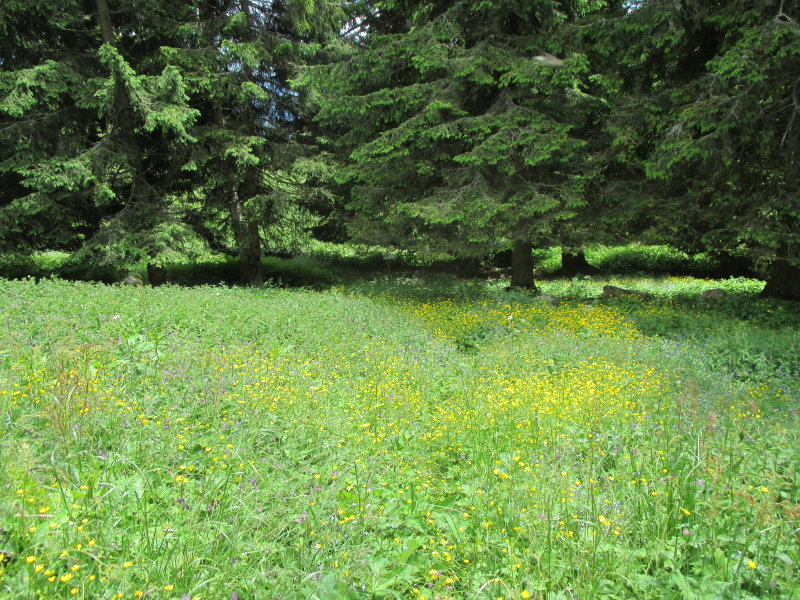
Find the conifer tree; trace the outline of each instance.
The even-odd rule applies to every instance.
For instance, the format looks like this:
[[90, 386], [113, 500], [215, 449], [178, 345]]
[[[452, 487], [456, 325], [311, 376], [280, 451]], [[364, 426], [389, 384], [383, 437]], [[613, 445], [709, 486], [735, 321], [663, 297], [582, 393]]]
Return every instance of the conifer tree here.
[[512, 286], [533, 287], [530, 256], [532, 243], [550, 240], [561, 223], [570, 220], [584, 204], [584, 183], [593, 166], [585, 154], [585, 133], [599, 101], [587, 92], [588, 66], [580, 51], [562, 55], [563, 45], [555, 34], [562, 24], [588, 10], [590, 2], [508, 1], [480, 2], [450, 0], [445, 2], [389, 2], [373, 7], [364, 15], [369, 30], [342, 50], [331, 64], [305, 70], [300, 80], [302, 88], [312, 90], [320, 109], [316, 118], [345, 157], [337, 178], [349, 188], [348, 206], [355, 215], [351, 228], [362, 239], [453, 256], [475, 256], [512, 247], [514, 259]]
[[331, 28], [330, 8], [302, 2], [264, 2], [257, 0], [199, 0], [196, 18], [185, 27], [190, 39], [185, 45], [163, 50], [180, 67], [188, 85], [191, 104], [201, 115], [192, 132], [199, 142], [192, 146], [189, 179], [196, 182], [183, 208], [184, 218], [217, 249], [238, 256], [242, 283], [257, 285], [262, 283], [262, 229], [274, 219], [278, 203], [285, 200], [286, 190], [298, 184], [287, 179], [302, 123], [298, 94], [289, 90], [288, 79], [295, 62], [302, 59], [301, 51], [318, 37], [324, 37]]
[[800, 11], [796, 2], [772, 0], [724, 3], [695, 0], [672, 4], [646, 0], [629, 5], [617, 18], [581, 31], [583, 45], [604, 76], [617, 84], [603, 127], [608, 134], [608, 160], [601, 184], [606, 200], [598, 220], [606, 228], [637, 238], [668, 243], [688, 251], [706, 251], [775, 258], [775, 277], [765, 292], [800, 300], [800, 272], [795, 265], [800, 265], [800, 131], [798, 115], [800, 111]]
[[[176, 26], [185, 16], [185, 7], [144, 0], [114, 4], [114, 0], [54, 0], [46, 3], [4, 3], [0, 17], [9, 42], [2, 49], [3, 70], [0, 74], [0, 113], [3, 123], [1, 144], [6, 158], [0, 166], [4, 179], [12, 185], [0, 205], [0, 240], [16, 247], [62, 247], [72, 249], [94, 242], [110, 260], [122, 258], [131, 251], [147, 252], [147, 236], [161, 220], [163, 175], [176, 146], [192, 141], [186, 130], [196, 115], [187, 106], [179, 71], [162, 60], [156, 49], [178, 35]], [[37, 237], [41, 229], [52, 233]]]

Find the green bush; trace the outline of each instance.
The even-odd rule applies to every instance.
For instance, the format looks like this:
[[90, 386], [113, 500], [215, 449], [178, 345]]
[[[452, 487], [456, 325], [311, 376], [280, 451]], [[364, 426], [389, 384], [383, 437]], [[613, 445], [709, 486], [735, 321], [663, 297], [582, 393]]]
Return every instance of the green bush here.
[[423, 262], [410, 251], [398, 250], [390, 250], [385, 247], [351, 243], [340, 244], [327, 242], [313, 241], [301, 253], [302, 255], [336, 267], [360, 270], [385, 270], [387, 265], [386, 257], [390, 255], [391, 267], [404, 268], [422, 266]]
[[219, 259], [199, 261], [192, 263], [185, 263], [169, 264], [165, 266], [167, 273], [167, 281], [173, 284], [186, 286], [207, 285], [234, 285], [239, 282], [238, 263], [232, 258], [224, 257]]
[[70, 254], [66, 252], [54, 251], [35, 252], [31, 257], [36, 266], [38, 271], [44, 276], [48, 276], [56, 273], [59, 269], [63, 267], [70, 258]]
[[322, 288], [329, 287], [341, 282], [341, 278], [320, 263], [309, 257], [296, 257], [288, 259], [273, 257], [266, 257], [263, 261], [265, 280], [270, 280], [277, 284], [293, 287], [303, 287]]
[[[275, 257], [265, 257], [262, 261], [265, 280], [278, 286], [323, 288], [340, 283], [340, 278], [313, 259], [306, 257], [283, 258]], [[226, 257], [219, 259], [187, 264], [172, 264], [166, 266], [168, 283], [188, 286], [201, 285], [237, 285], [239, 281], [239, 270], [237, 260]]]
[[69, 259], [52, 273], [62, 279], [74, 281], [92, 281], [106, 283], [114, 283], [120, 281], [125, 275], [125, 271], [105, 265], [98, 265], [88, 261], [84, 262], [79, 260]]
[[0, 277], [8, 279], [20, 279], [29, 276], [39, 276], [39, 271], [36, 264], [30, 256], [17, 253], [0, 255]]
[[691, 256], [667, 246], [651, 246], [629, 245], [616, 247], [599, 247], [586, 250], [587, 261], [607, 273], [639, 273], [685, 275], [702, 275], [717, 271], [718, 263], [708, 255], [700, 254]]

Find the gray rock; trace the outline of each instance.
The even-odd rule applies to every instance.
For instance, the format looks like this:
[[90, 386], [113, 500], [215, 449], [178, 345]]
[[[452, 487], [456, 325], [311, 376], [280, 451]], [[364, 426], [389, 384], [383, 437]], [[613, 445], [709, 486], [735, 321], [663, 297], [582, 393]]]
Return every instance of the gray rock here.
[[632, 296], [637, 297], [643, 300], [651, 300], [652, 298], [648, 293], [626, 289], [611, 285], [605, 285], [603, 288], [603, 292], [601, 297], [605, 299], [610, 298], [620, 298], [628, 296]]
[[701, 297], [702, 299], [711, 300], [718, 300], [722, 298], [726, 295], [725, 291], [719, 288], [715, 288], [713, 289], [709, 289], [702, 292]]

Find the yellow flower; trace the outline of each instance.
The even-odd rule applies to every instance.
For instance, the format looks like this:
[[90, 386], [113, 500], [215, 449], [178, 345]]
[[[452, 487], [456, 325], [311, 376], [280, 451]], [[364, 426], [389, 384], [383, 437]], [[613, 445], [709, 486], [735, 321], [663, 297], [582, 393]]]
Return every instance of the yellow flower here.
[[172, 584], [165, 586], [162, 588], [167, 591], [172, 591], [174, 587], [174, 585]]
[[530, 594], [527, 590], [523, 590], [521, 594], [521, 598], [526, 599], [530, 598], [531, 595]]
[[752, 560], [748, 560], [748, 567], [752, 569], [756, 569], [757, 567], [757, 563], [756, 563]]
[[72, 573], [66, 573], [59, 578], [62, 583], [66, 583], [68, 582], [74, 577]]
[[29, 564], [35, 561], [37, 557], [32, 555], [26, 558], [26, 562]]
[[123, 563], [123, 568], [127, 568], [131, 567], [134, 563], [133, 561], [127, 561]]

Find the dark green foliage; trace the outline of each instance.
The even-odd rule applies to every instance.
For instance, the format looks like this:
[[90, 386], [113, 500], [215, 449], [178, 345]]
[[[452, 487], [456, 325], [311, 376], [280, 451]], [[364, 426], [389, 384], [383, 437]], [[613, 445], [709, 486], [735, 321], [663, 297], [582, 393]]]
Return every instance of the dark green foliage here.
[[37, 266], [33, 259], [27, 254], [0, 254], [0, 277], [8, 279], [20, 279], [29, 276], [37, 276], [38, 272]]
[[589, 70], [582, 53], [571, 54], [562, 61], [545, 53], [560, 51], [552, 32], [571, 16], [566, 3], [538, 2], [503, 2], [495, 3], [449, 2], [389, 5], [384, 16], [392, 24], [378, 23], [365, 40], [340, 51], [332, 64], [305, 70], [300, 80], [304, 89], [311, 89], [320, 108], [316, 118], [324, 126], [344, 158], [337, 181], [347, 185], [352, 231], [359, 239], [418, 250], [432, 256], [480, 256], [491, 250], [511, 248], [515, 240], [547, 240], [584, 205], [583, 183], [592, 166], [584, 153], [587, 145], [584, 132], [599, 101], [585, 91]]
[[[12, 33], [12, 43], [32, 51], [19, 53], [15, 45], [2, 51], [3, 70], [0, 74], [0, 143], [4, 156], [0, 172], [7, 185], [0, 196], [0, 245], [24, 250], [53, 249], [75, 250], [88, 244], [106, 248], [110, 242], [150, 251], [140, 240], [127, 240], [166, 218], [159, 197], [167, 191], [162, 181], [168, 171], [181, 163], [168, 158], [179, 154], [175, 148], [192, 140], [185, 130], [198, 114], [185, 105], [186, 98], [180, 73], [153, 50], [175, 37], [174, 23], [184, 19], [191, 8], [177, 3], [168, 6], [146, 0], [125, 3], [111, 11], [105, 0], [85, 3], [63, 0], [49, 3], [46, 7], [10, 3], [0, 9], [0, 21]], [[150, 18], [139, 23], [140, 14], [148, 14]]]
[[[736, 3], [717, 3], [696, 0], [679, 3], [643, 2], [623, 19], [598, 25], [592, 44], [594, 54], [618, 85], [613, 107], [603, 126], [609, 137], [610, 158], [604, 184], [608, 194], [604, 221], [606, 228], [668, 242], [685, 250], [737, 250], [765, 256], [796, 256], [800, 240], [799, 169], [800, 132], [796, 122], [800, 65], [800, 14], [797, 3], [776, 0]], [[598, 38], [602, 30], [616, 47], [612, 54]]]
[[[287, 175], [293, 152], [284, 150], [300, 126], [296, 94], [288, 91], [286, 81], [302, 37], [307, 43], [327, 34], [331, 11], [303, 1], [268, 5], [257, 2], [201, 0], [168, 4], [146, 0], [123, 2], [116, 0], [54, 0], [41, 6], [12, 2], [0, 7], [0, 26], [6, 31], [8, 44], [0, 46], [0, 145], [5, 159], [0, 165], [0, 249], [31, 251], [43, 249], [81, 250], [78, 260], [121, 269], [147, 259], [159, 263], [180, 241], [182, 234], [165, 246], [164, 229], [179, 230], [179, 220], [190, 224], [217, 249], [240, 255], [244, 267], [259, 265], [260, 238], [273, 222], [298, 222], [296, 181]], [[248, 272], [246, 280], [258, 283], [260, 275]]]
[[[329, 287], [340, 282], [340, 278], [325, 265], [311, 259], [301, 257], [286, 259], [267, 257], [261, 261], [265, 280], [272, 286], [303, 287], [318, 289]], [[206, 261], [191, 263], [166, 265], [168, 283], [192, 286], [212, 284], [236, 285], [239, 281], [238, 262], [231, 258], [226, 260]]]
[[[104, 273], [171, 262], [195, 232], [213, 251], [238, 258], [240, 282], [262, 283], [261, 256], [271, 251], [298, 250], [312, 232], [332, 242], [353, 239], [415, 253], [426, 260], [485, 259], [516, 247], [514, 284], [530, 288], [529, 245], [564, 246], [576, 252], [601, 244], [662, 244], [690, 254], [713, 253], [722, 275], [752, 275], [773, 261], [773, 277], [765, 293], [797, 298], [798, 288], [779, 284], [797, 275], [800, 241], [800, 123], [800, 8], [791, 0], [746, 0], [740, 3], [572, 0], [396, 0], [335, 6], [314, 1], [196, 0], [171, 4], [149, 0], [44, 0], [36, 3], [9, 1], [0, 8], [0, 252], [23, 254], [52, 249], [74, 253], [75, 275], [91, 263]], [[676, 259], [669, 272], [696, 272], [694, 266]], [[613, 271], [638, 268], [615, 257]]]
[[588, 260], [606, 273], [642, 273], [684, 275], [707, 276], [716, 271], [717, 265], [713, 259], [706, 255], [698, 255], [690, 256], [684, 253], [665, 246], [623, 246], [592, 249], [587, 251]]

